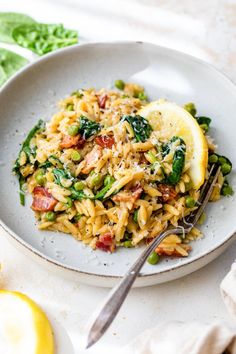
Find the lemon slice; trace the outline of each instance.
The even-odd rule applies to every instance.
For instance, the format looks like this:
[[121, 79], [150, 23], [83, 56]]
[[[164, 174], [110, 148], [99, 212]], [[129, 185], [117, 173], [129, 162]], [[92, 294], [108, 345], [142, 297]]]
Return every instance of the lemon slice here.
[[186, 162], [190, 162], [189, 174], [193, 184], [193, 189], [199, 189], [204, 182], [205, 178], [206, 169], [208, 161], [208, 147], [206, 139], [200, 127], [195, 119], [183, 108], [174, 103], [162, 100], [158, 101], [155, 101], [143, 107], [137, 114], [147, 119], [155, 132], [158, 139], [165, 141], [170, 139], [174, 136], [179, 136], [185, 141], [186, 147]]
[[54, 354], [54, 344], [52, 330], [49, 321], [43, 311], [39, 307], [39, 306], [26, 296], [20, 293], [2, 290], [0, 290], [0, 352], [6, 354]]

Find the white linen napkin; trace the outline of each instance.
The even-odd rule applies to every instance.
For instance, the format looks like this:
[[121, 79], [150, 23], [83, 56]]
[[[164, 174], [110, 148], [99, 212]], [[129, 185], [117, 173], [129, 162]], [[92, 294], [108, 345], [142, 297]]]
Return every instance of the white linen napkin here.
[[221, 293], [225, 304], [233, 318], [236, 320], [236, 260], [232, 265], [230, 272], [226, 275], [221, 284]]
[[124, 347], [122, 354], [224, 354], [236, 354], [236, 261], [232, 266], [230, 271], [223, 280], [220, 287], [222, 296], [226, 306], [235, 320], [235, 330], [227, 327], [222, 323], [206, 324], [195, 322], [185, 323], [176, 321], [150, 329], [141, 334], [128, 345]]

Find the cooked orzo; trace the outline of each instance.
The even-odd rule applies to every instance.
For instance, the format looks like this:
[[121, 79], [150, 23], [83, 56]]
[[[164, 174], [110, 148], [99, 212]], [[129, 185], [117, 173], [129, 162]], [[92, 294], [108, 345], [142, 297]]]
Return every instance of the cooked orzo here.
[[[211, 118], [198, 116], [194, 105], [189, 103], [182, 107], [163, 100], [149, 103], [143, 87], [117, 80], [115, 86], [119, 89], [109, 90], [81, 89], [73, 93], [59, 103], [60, 109], [46, 124], [40, 120], [29, 133], [21, 148], [13, 169], [19, 179], [20, 187], [20, 199], [23, 206], [26, 190], [33, 195], [32, 207], [40, 230], [51, 230], [67, 233], [95, 249], [112, 252], [119, 247], [131, 248], [141, 243], [148, 243], [170, 225], [175, 225], [197, 207], [201, 186], [207, 177], [209, 168], [212, 163], [219, 163], [222, 167], [221, 172], [211, 198], [215, 202], [222, 195], [231, 195], [233, 192], [225, 177], [231, 170], [232, 166], [228, 158], [215, 154], [215, 146], [208, 134]], [[201, 232], [197, 228], [193, 228], [189, 235], [172, 235], [166, 238], [156, 250], [156, 255], [179, 256], [187, 256], [191, 249], [189, 242], [201, 236]], [[160, 257], [152, 257], [151, 263], [156, 263]]]

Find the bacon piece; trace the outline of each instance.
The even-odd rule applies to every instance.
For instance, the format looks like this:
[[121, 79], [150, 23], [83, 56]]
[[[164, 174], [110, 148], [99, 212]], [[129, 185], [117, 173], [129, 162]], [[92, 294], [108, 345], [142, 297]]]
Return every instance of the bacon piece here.
[[115, 202], [127, 202], [131, 201], [131, 193], [128, 191], [122, 191], [116, 194], [116, 195], [112, 197], [112, 200]]
[[76, 146], [78, 149], [84, 148], [83, 147], [86, 142], [86, 139], [84, 137], [80, 137], [80, 138]]
[[63, 135], [63, 138], [60, 144], [61, 148], [69, 148], [74, 147], [78, 145], [81, 137], [80, 136], [80, 135], [73, 136], [67, 135]]
[[31, 208], [35, 211], [52, 211], [57, 203], [56, 198], [55, 200], [45, 187], [34, 187], [33, 193], [34, 197], [33, 198], [33, 202], [31, 206]]
[[147, 245], [151, 243], [150, 242], [154, 241], [153, 240], [153, 238], [151, 237], [147, 237], [145, 240], [145, 242]]
[[36, 195], [40, 195], [48, 197], [51, 197], [51, 194], [49, 193], [47, 188], [39, 186], [36, 186], [33, 191], [33, 194]]
[[102, 149], [100, 146], [96, 145], [85, 157], [85, 166], [81, 171], [82, 173], [87, 174], [95, 167], [95, 165], [99, 159], [102, 155]]
[[163, 202], [165, 202], [173, 200], [177, 195], [178, 194], [173, 187], [170, 186], [165, 184], [159, 184], [158, 186], [158, 190], [162, 193], [162, 197], [161, 197]]
[[147, 160], [144, 154], [145, 153], [140, 153], [140, 155], [139, 160], [140, 164], [146, 164], [147, 162]]
[[99, 145], [104, 148], [111, 148], [114, 144], [115, 142], [114, 137], [113, 137], [106, 135], [100, 135], [95, 138], [95, 142]]
[[131, 190], [125, 190], [118, 193], [114, 196], [113, 196], [112, 200], [115, 202], [129, 202], [134, 203], [141, 195], [143, 191], [143, 188], [142, 188], [140, 183], [137, 183], [133, 188], [132, 186]]
[[140, 183], [139, 181], [132, 189], [131, 187], [132, 195], [135, 199], [134, 201], [136, 201], [141, 195], [143, 191], [143, 189]]
[[104, 109], [106, 104], [106, 102], [108, 98], [109, 97], [105, 94], [101, 96], [98, 96], [98, 104], [101, 109]]
[[97, 248], [106, 252], [113, 252], [115, 248], [114, 240], [111, 233], [106, 233], [104, 234], [99, 236], [99, 238], [96, 243], [96, 248]]

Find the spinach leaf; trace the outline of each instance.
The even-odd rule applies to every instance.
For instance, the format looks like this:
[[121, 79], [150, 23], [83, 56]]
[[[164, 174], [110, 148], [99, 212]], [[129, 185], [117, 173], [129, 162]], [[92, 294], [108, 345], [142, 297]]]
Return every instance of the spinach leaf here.
[[73, 30], [66, 29], [62, 24], [50, 24], [35, 23], [31, 24], [23, 24], [14, 28], [12, 34], [13, 37], [16, 43], [25, 48], [29, 49], [39, 55], [43, 55], [57, 49], [72, 45], [78, 43], [78, 32]]
[[76, 98], [82, 98], [84, 95], [82, 91], [82, 88], [81, 90], [77, 90], [72, 92], [71, 95], [72, 96], [76, 96]]
[[163, 181], [163, 183], [164, 183], [172, 185], [176, 185], [179, 181], [181, 177], [185, 161], [185, 157], [186, 147], [185, 142], [180, 137], [174, 136], [172, 138], [169, 143], [164, 145], [162, 149], [163, 151], [163, 157], [167, 155], [170, 151], [172, 147], [172, 144], [178, 140], [179, 140], [180, 144], [177, 146], [173, 157], [172, 171], [168, 176], [167, 175]]
[[62, 186], [61, 181], [61, 179], [73, 179], [73, 178], [70, 173], [70, 172], [64, 169], [58, 168], [54, 168], [52, 171], [55, 179], [55, 183]]
[[115, 178], [111, 176], [109, 176], [110, 178], [109, 177], [109, 182], [105, 184], [105, 186], [95, 195], [94, 199], [103, 199], [105, 195], [109, 190], [115, 181]]
[[79, 131], [82, 136], [86, 139], [87, 139], [93, 135], [97, 134], [101, 129], [101, 125], [98, 123], [94, 121], [90, 120], [86, 117], [85, 116], [81, 116], [79, 120]]
[[19, 13], [7, 12], [0, 12], [0, 41], [3, 42], [10, 43], [14, 43], [14, 39], [12, 37], [12, 32], [14, 28], [22, 24], [30, 24], [36, 22], [30, 16], [23, 14]]
[[34, 136], [38, 133], [43, 131], [45, 127], [45, 122], [41, 119], [40, 119], [37, 124], [33, 127], [27, 136], [25, 140], [22, 145], [22, 148], [29, 147], [31, 141]]
[[19, 186], [20, 192], [19, 191], [20, 199], [20, 203], [23, 207], [25, 204], [25, 191], [23, 190], [23, 186], [26, 182], [26, 179], [21, 175], [17, 176], [20, 178], [18, 178], [19, 182]]
[[60, 158], [58, 158], [54, 155], [50, 155], [48, 158], [48, 162], [51, 163], [51, 167], [52, 165], [58, 168], [63, 168], [63, 164], [62, 163], [59, 159]]
[[[0, 64], [0, 85], [1, 87], [4, 83], [5, 82], [7, 81], [7, 76], [2, 66], [2, 64]], [[1, 48], [0, 50], [1, 52]]]
[[7, 80], [10, 77], [22, 67], [28, 63], [28, 60], [21, 56], [11, 51], [7, 50], [3, 48], [0, 48], [0, 86], [2, 86]]
[[17, 158], [14, 164], [13, 168], [13, 172], [17, 175], [19, 183], [20, 191], [20, 201], [22, 205], [25, 205], [25, 198], [24, 193], [23, 186], [26, 181], [26, 178], [21, 175], [20, 170], [20, 166], [21, 168], [19, 161], [21, 152], [24, 151], [27, 157], [27, 161], [29, 161], [31, 155], [35, 156], [36, 151], [36, 147], [30, 147], [30, 143], [32, 139], [36, 134], [44, 129], [44, 124], [43, 120], [39, 120], [37, 124], [33, 127], [22, 144], [22, 146]]
[[123, 116], [121, 120], [122, 121], [127, 121], [131, 126], [134, 132], [135, 136], [137, 142], [143, 142], [147, 140], [149, 138], [152, 131], [152, 128], [146, 119], [139, 115], [135, 115], [137, 116]]
[[40, 164], [39, 167], [40, 168], [46, 169], [53, 166], [59, 168], [63, 168], [63, 165], [59, 159], [54, 155], [51, 155], [47, 158], [49, 159], [45, 161], [46, 162]]
[[206, 133], [209, 129], [209, 127], [211, 122], [211, 118], [203, 116], [197, 116], [199, 117], [195, 117], [195, 118], [200, 126], [205, 130]]
[[34, 156], [35, 156], [36, 151], [35, 147], [30, 147], [30, 143], [33, 137], [38, 133], [44, 129], [45, 122], [44, 121], [40, 119], [36, 125], [31, 129], [26, 138], [22, 144], [20, 151], [16, 160], [13, 167], [13, 171], [17, 174], [18, 174], [21, 172], [19, 171], [20, 167], [19, 160], [21, 152], [23, 151], [25, 152], [28, 159], [29, 159], [31, 154]]
[[70, 188], [71, 193], [70, 197], [74, 200], [90, 199], [93, 199], [91, 198], [82, 191], [78, 191], [74, 189], [76, 188], [71, 187], [73, 188]]
[[46, 161], [45, 162], [40, 164], [39, 167], [39, 168], [47, 170], [46, 169], [53, 166], [51, 162], [48, 160]]

